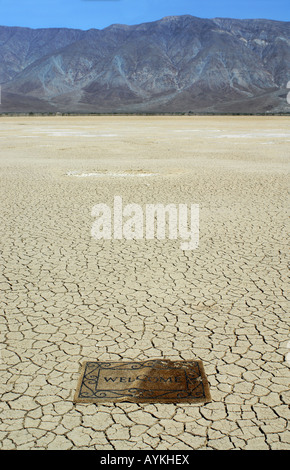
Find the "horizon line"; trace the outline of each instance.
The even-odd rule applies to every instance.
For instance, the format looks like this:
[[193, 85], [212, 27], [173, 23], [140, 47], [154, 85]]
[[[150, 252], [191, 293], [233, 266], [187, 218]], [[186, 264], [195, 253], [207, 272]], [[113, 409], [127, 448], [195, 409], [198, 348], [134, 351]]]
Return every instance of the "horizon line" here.
[[103, 28], [94, 28], [94, 27], [86, 29], [79, 28], [75, 27], [64, 26], [54, 27], [56, 26], [48, 27], [35, 27], [12, 25], [6, 25], [0, 24], [0, 27], [14, 28], [18, 28], [36, 30], [60, 29], [75, 30], [87, 32], [93, 30], [102, 31], [109, 28], [113, 26], [126, 26], [130, 27], [139, 26], [143, 24], [147, 24], [159, 22], [165, 19], [175, 18], [188, 17], [195, 18], [199, 20], [207, 20], [211, 21], [219, 19], [223, 20], [246, 21], [268, 21], [282, 23], [290, 23], [290, 20], [280, 20], [265, 18], [241, 18], [223, 17], [219, 17], [207, 18], [199, 17], [189, 14], [184, 14], [182, 15], [173, 15], [165, 16], [159, 19], [151, 21], [146, 21], [139, 23], [130, 24], [122, 23], [113, 23]]

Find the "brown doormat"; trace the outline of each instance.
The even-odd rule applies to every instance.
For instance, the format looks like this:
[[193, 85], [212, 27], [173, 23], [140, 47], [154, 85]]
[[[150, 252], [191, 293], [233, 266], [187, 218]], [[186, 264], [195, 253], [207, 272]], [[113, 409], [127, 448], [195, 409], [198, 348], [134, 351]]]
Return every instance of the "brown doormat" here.
[[138, 362], [84, 362], [74, 399], [74, 403], [97, 403], [120, 402], [149, 403], [205, 403], [211, 401], [209, 386], [204, 370], [202, 361], [181, 361], [159, 360], [150, 360]]

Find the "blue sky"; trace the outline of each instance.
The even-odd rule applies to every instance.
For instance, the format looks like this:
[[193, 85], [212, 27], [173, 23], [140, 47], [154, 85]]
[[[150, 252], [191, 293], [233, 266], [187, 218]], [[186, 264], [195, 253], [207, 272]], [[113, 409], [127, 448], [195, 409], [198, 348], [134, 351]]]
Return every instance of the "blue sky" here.
[[33, 28], [64, 27], [83, 29], [97, 28], [101, 29], [114, 23], [135, 24], [157, 20], [165, 16], [188, 14], [204, 18], [224, 17], [239, 18], [262, 18], [286, 21], [290, 21], [290, 0], [0, 0], [0, 25], [15, 26], [24, 26]]

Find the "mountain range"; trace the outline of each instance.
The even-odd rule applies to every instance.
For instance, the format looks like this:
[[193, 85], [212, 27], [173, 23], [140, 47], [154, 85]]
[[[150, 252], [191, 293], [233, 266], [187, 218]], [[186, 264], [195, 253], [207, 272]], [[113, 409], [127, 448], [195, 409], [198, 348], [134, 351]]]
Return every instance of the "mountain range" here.
[[45, 112], [118, 113], [176, 112], [187, 113], [278, 113], [290, 111], [290, 106], [287, 102], [287, 84], [290, 80], [290, 22], [284, 22], [260, 19], [242, 20], [225, 18], [203, 19], [189, 15], [165, 17], [158, 21], [131, 26], [116, 24], [103, 29], [80, 30], [63, 28], [34, 29], [18, 27], [0, 26], [0, 71], [1, 99], [0, 112]]

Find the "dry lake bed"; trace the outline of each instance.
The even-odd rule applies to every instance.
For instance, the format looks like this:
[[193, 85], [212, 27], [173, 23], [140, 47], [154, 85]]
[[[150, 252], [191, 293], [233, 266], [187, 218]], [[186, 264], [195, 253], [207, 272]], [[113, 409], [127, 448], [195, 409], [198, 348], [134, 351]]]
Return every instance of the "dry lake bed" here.
[[[288, 117], [100, 117], [4, 117], [0, 117], [1, 225], [1, 356], [0, 449], [17, 449], [141, 449], [176, 450], [203, 449], [290, 449], [289, 410], [290, 357], [289, 304], [287, 293], [288, 230], [290, 129]], [[152, 359], [181, 360], [202, 360], [209, 383], [212, 402], [204, 404], [112, 403], [100, 405], [72, 402], [83, 361], [144, 361]], [[125, 204], [198, 204], [200, 209], [198, 249], [182, 251], [179, 239], [97, 240], [90, 235], [93, 222], [92, 209], [99, 202], [112, 207], [114, 196], [121, 196]]]

